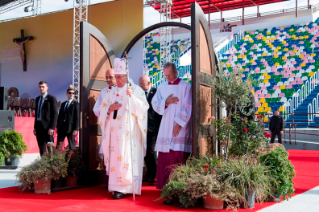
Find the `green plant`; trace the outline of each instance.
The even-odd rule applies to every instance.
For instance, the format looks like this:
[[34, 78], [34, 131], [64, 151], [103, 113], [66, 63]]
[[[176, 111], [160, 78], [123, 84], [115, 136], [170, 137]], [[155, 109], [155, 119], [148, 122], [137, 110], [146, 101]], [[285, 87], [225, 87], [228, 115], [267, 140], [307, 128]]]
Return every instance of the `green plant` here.
[[250, 120], [249, 122], [246, 118], [242, 119], [239, 114], [234, 114], [232, 122], [231, 139], [232, 141], [231, 146], [229, 149], [229, 154], [232, 155], [241, 156], [247, 154], [254, 154], [254, 155], [258, 154], [258, 149], [264, 146], [268, 143], [268, 139], [269, 135], [264, 132], [264, 128], [260, 121], [260, 116], [257, 123]]
[[83, 162], [80, 154], [78, 150], [78, 149], [74, 150], [68, 150], [66, 155], [65, 160], [69, 160], [68, 163], [67, 175], [73, 177], [78, 177], [80, 173], [84, 168], [85, 166]]
[[54, 151], [53, 149], [53, 145], [49, 145], [51, 149], [51, 153], [44, 154], [42, 157], [37, 159], [29, 165], [22, 168], [20, 172], [16, 175], [18, 179], [18, 183], [21, 183], [22, 192], [26, 189], [32, 189], [34, 181], [44, 180], [44, 181], [52, 179], [56, 180], [67, 175], [67, 171], [68, 163], [70, 159], [65, 159], [66, 155], [66, 151], [62, 150], [62, 147]]
[[288, 154], [284, 147], [280, 144], [269, 144], [269, 151], [265, 154], [260, 156], [260, 162], [269, 168], [269, 173], [272, 177], [274, 179], [270, 181], [273, 193], [277, 193], [278, 195], [283, 196], [283, 200], [288, 199], [294, 194], [294, 190], [293, 186], [294, 184], [292, 181], [295, 175], [294, 167], [288, 159]]
[[247, 202], [245, 198], [247, 190], [256, 190], [256, 197], [257, 201], [262, 202], [270, 193], [271, 187], [270, 183], [272, 178], [269, 174], [268, 168], [259, 162], [253, 156], [245, 156], [239, 157], [231, 157], [226, 161], [219, 164], [216, 168], [216, 173], [220, 178], [221, 181], [227, 182], [236, 189], [239, 193], [241, 197], [241, 201], [247, 204]]
[[211, 157], [207, 155], [203, 155], [198, 158], [193, 157], [189, 157], [185, 165], [178, 165], [174, 166], [169, 178], [171, 181], [186, 182], [192, 173], [200, 173], [204, 175], [206, 175], [213, 170], [216, 165], [220, 163], [220, 159], [217, 157]]
[[163, 187], [162, 192], [160, 198], [156, 199], [159, 200], [164, 198], [168, 199], [166, 201], [167, 204], [173, 204], [174, 199], [178, 199], [181, 206], [187, 208], [190, 206], [194, 206], [194, 205], [197, 201], [197, 199], [193, 198], [191, 198], [191, 195], [187, 193], [184, 192], [185, 187], [185, 183], [184, 182], [170, 181]]
[[191, 174], [187, 182], [185, 182], [185, 188], [183, 192], [192, 197], [190, 198], [196, 200], [200, 198], [204, 198], [208, 195], [216, 199], [223, 200], [227, 205], [227, 209], [234, 209], [239, 207], [239, 203], [240, 195], [238, 191], [226, 181], [221, 181], [219, 177], [216, 173], [215, 170], [209, 171], [205, 169], [205, 170], [208, 173], [205, 175], [199, 173]]
[[170, 176], [170, 182], [163, 188], [162, 193], [161, 199], [165, 197], [170, 204], [173, 201], [172, 198], [178, 198], [180, 203], [184, 207], [188, 207], [195, 204], [199, 198], [206, 198], [206, 195], [210, 195], [211, 197], [223, 200], [228, 204], [227, 208], [237, 208], [239, 204], [240, 195], [238, 191], [227, 182], [221, 181], [218, 175], [216, 175], [214, 168], [218, 166], [222, 161], [217, 157], [212, 157], [205, 155], [198, 158], [190, 157], [187, 161], [185, 165], [175, 166]]
[[5, 158], [2, 152], [0, 152], [0, 164], [2, 164], [3, 163]]
[[[0, 134], [0, 151], [5, 158], [10, 161], [10, 158], [13, 157], [21, 157], [23, 152], [27, 151], [29, 149], [28, 148], [25, 142], [24, 142], [22, 134], [13, 130], [6, 130], [6, 131]], [[0, 159], [1, 161], [1, 157], [0, 155]]]
[[213, 117], [210, 118], [211, 123], [215, 126], [217, 131], [216, 136], [219, 142], [223, 142], [224, 153], [224, 157], [227, 158], [228, 149], [230, 145], [231, 137], [231, 132], [233, 127], [231, 121], [233, 117], [235, 111], [240, 111], [243, 115], [248, 116], [253, 113], [253, 109], [247, 110], [252, 104], [250, 96], [251, 96], [251, 84], [253, 80], [251, 79], [250, 74], [244, 82], [240, 76], [242, 72], [240, 67], [234, 67], [230, 70], [226, 71], [222, 65], [219, 68], [220, 71], [216, 72], [216, 77], [212, 80], [209, 81], [213, 89], [213, 93], [212, 98], [218, 103], [213, 103], [213, 106], [217, 107], [218, 106], [222, 108], [225, 107], [228, 112], [228, 115], [222, 119], [217, 120]]

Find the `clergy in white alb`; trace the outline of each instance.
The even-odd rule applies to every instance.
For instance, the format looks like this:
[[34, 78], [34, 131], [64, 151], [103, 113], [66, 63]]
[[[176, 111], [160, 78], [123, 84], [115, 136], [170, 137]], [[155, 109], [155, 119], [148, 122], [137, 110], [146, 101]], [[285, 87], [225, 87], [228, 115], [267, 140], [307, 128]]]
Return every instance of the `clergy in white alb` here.
[[114, 73], [114, 69], [108, 69], [105, 74], [106, 81], [108, 85], [108, 86], [101, 90], [100, 94], [99, 95], [93, 108], [94, 115], [95, 114], [98, 118], [100, 115], [100, 108], [103, 102], [103, 98], [104, 98], [107, 92], [107, 90], [112, 89], [115, 85], [116, 87], [116, 81]]
[[[113, 198], [118, 199], [123, 198], [125, 194], [133, 192], [140, 196], [143, 176], [143, 162], [146, 150], [147, 116], [147, 111], [149, 107], [144, 91], [130, 80], [130, 88], [127, 84], [127, 76], [124, 61], [116, 58], [114, 62], [114, 71], [117, 83], [116, 87], [109, 89], [104, 97], [100, 110], [99, 122], [102, 130], [102, 138], [100, 154], [103, 154], [106, 173], [109, 177], [108, 190], [113, 193]], [[130, 134], [133, 144], [133, 155], [131, 158], [131, 145]], [[130, 98], [130, 109], [127, 103]], [[117, 116], [113, 117], [115, 111], [117, 111]], [[132, 179], [132, 170], [134, 177]], [[134, 183], [134, 188], [131, 187]]]
[[156, 144], [155, 150], [159, 152], [158, 155], [157, 178], [156, 187], [161, 190], [165, 184], [168, 183], [168, 179], [173, 165], [184, 163], [192, 151], [192, 138], [191, 121], [192, 99], [191, 84], [182, 80], [177, 76], [178, 72], [174, 63], [165, 63], [163, 71], [167, 81], [167, 82], [160, 84], [152, 100], [152, 105], [155, 111], [162, 116], [162, 118]]

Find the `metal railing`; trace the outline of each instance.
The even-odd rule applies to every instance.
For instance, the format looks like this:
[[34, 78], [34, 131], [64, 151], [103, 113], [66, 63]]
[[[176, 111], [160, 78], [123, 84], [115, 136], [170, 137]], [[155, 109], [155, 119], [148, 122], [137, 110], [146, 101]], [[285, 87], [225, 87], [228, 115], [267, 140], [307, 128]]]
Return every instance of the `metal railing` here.
[[[261, 17], [272, 15], [281, 14], [292, 12], [294, 12], [296, 11], [296, 7], [294, 7], [292, 8], [283, 9], [277, 10], [269, 11], [261, 13], [259, 15], [256, 13], [244, 15], [244, 17], [245, 19]], [[223, 18], [224, 20], [224, 22], [231, 22], [240, 21], [242, 20], [242, 16], [235, 16], [233, 17], [229, 17]], [[319, 3], [314, 5], [309, 5], [311, 8], [313, 13], [317, 12], [319, 9]], [[306, 10], [311, 9], [306, 5], [304, 6], [300, 6], [298, 7], [298, 11]], [[221, 19], [214, 19], [209, 21], [211, 22], [209, 23], [220, 23], [222, 22]]]
[[[288, 119], [290, 115], [289, 114], [294, 112], [303, 102], [309, 95], [317, 86], [319, 81], [319, 77], [318, 70], [314, 75], [310, 77], [310, 79], [306, 81], [298, 91], [294, 93], [291, 99], [283, 104], [282, 106], [283, 111], [284, 111], [288, 114], [283, 118], [286, 120]], [[311, 111], [313, 111], [308, 104], [308, 112]]]
[[312, 114], [310, 115], [308, 115], [308, 124], [310, 124], [310, 122], [314, 121], [314, 116], [315, 116], [314, 114], [319, 112], [318, 106], [319, 96], [319, 92], [315, 98], [313, 98], [312, 102], [308, 104], [308, 114]]
[[[240, 31], [240, 32], [235, 34], [231, 37], [230, 38], [230, 42], [229, 42], [222, 48], [218, 51], [216, 53], [218, 58], [221, 58], [224, 53], [229, 50], [229, 48], [233, 46], [244, 37], [244, 32]], [[220, 42], [219, 46], [221, 44]], [[226, 41], [226, 38], [225, 39]]]

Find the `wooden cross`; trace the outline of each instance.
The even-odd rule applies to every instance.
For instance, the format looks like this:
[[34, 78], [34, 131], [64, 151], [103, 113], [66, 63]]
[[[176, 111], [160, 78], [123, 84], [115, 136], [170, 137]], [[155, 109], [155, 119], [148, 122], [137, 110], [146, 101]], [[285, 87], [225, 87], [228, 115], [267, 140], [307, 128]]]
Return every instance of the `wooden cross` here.
[[21, 38], [17, 38], [13, 39], [13, 42], [17, 43], [19, 46], [21, 60], [23, 64], [23, 71], [27, 71], [26, 54], [25, 47], [25, 43], [30, 40], [33, 40], [33, 36], [25, 37], [24, 36], [24, 31], [22, 28], [21, 33]]

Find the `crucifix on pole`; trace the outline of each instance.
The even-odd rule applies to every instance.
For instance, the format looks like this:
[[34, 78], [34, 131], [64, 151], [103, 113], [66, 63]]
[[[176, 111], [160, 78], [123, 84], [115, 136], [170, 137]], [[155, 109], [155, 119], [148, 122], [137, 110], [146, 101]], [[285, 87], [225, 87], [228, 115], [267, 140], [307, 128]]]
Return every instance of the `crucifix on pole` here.
[[24, 35], [24, 31], [22, 28], [21, 33], [21, 38], [17, 38], [13, 39], [13, 42], [17, 43], [19, 46], [19, 50], [21, 59], [23, 66], [23, 71], [27, 71], [26, 54], [25, 47], [25, 43], [30, 40], [33, 40], [33, 36], [31, 36], [25, 37]]

